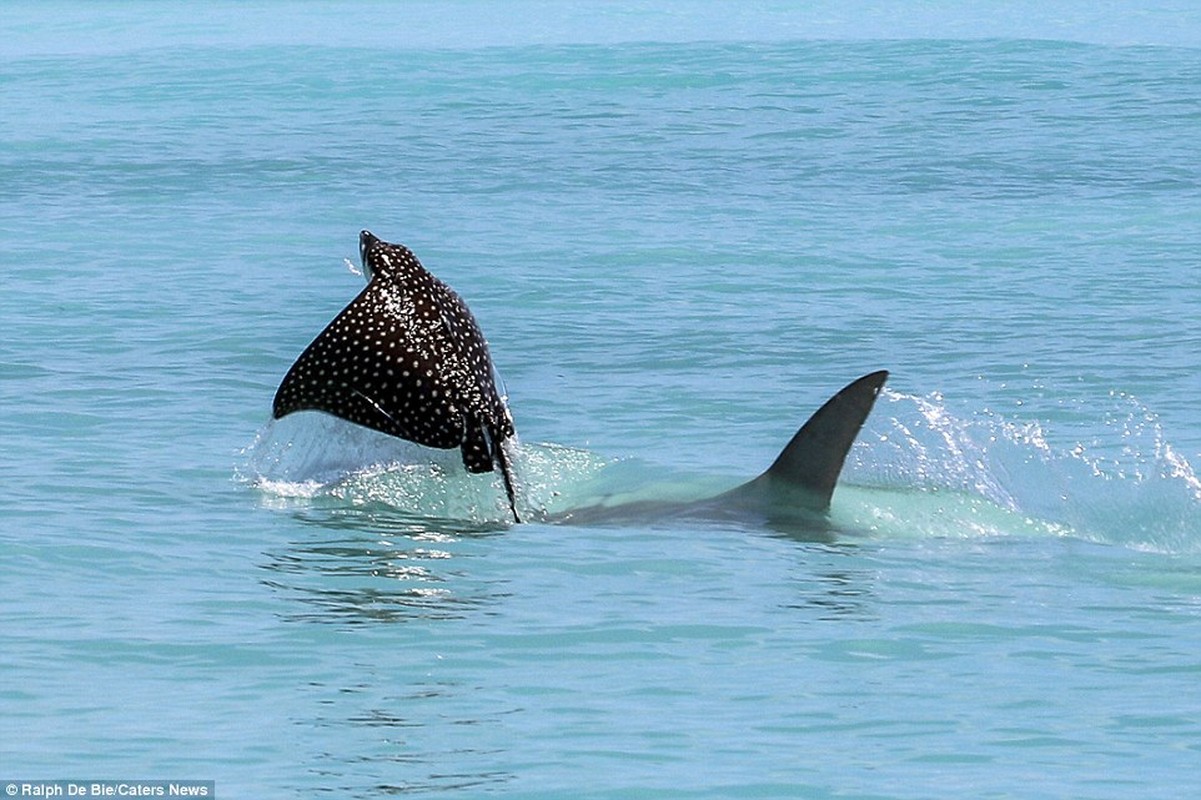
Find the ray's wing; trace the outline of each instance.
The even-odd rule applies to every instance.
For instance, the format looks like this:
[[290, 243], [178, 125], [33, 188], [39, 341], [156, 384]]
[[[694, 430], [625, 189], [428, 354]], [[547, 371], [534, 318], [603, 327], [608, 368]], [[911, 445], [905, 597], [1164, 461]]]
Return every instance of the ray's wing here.
[[427, 297], [406, 294], [384, 278], [376, 278], [346, 307], [304, 351], [285, 376], [274, 398], [273, 414], [277, 419], [299, 410], [318, 410], [418, 444], [445, 449], [459, 447], [464, 439], [463, 411], [448, 383], [446, 354], [453, 347], [438, 311]]

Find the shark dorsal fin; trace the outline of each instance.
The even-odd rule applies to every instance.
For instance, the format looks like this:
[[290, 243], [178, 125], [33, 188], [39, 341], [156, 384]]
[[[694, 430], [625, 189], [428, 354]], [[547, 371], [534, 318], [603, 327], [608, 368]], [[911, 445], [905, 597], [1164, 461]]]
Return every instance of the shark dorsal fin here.
[[761, 485], [768, 484], [772, 489], [797, 490], [806, 495], [807, 504], [822, 512], [828, 508], [833, 491], [848, 452], [870, 412], [889, 374], [882, 370], [864, 376], [849, 384], [831, 398], [800, 428], [770, 467], [751, 483]]

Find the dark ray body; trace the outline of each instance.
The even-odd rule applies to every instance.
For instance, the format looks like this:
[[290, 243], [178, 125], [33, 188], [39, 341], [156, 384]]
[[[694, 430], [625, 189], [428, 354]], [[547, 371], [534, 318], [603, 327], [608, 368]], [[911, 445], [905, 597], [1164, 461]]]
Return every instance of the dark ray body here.
[[493, 367], [486, 341], [469, 308], [453, 290], [425, 269], [407, 247], [382, 241], [366, 230], [360, 234], [360, 254], [369, 283], [305, 350], [288, 371], [274, 397], [273, 414], [276, 419], [300, 410], [322, 411], [384, 433], [427, 446], [444, 449], [461, 448], [464, 466], [472, 473], [490, 472], [499, 464], [515, 519], [517, 515], [512, 471], [502, 443], [516, 434], [511, 415], [496, 386]]

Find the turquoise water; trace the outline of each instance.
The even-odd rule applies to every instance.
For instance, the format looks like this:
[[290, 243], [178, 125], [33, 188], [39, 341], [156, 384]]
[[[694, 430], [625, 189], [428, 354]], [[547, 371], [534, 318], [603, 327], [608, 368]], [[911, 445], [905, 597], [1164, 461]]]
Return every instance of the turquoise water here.
[[[1201, 19], [1170, 4], [1024, 5], [1005, 21], [935, 2], [904, 18], [885, 4], [786, 6], [680, 3], [580, 6], [461, 4], [215, 4], [204, 14], [160, 4], [7, 4], [0, 20], [0, 250], [5, 278], [0, 298], [0, 587], [0, 778], [214, 779], [220, 797], [566, 797], [1188, 797], [1201, 777], [1201, 434], [1194, 403], [1201, 390]], [[351, 271], [361, 227], [408, 246], [467, 299], [488, 336], [517, 421], [524, 497], [533, 517], [596, 501], [695, 496], [724, 489], [763, 470], [807, 415], [848, 380], [880, 367], [893, 371], [821, 530], [778, 530], [753, 519], [508, 525], [499, 482], [463, 474], [453, 454], [431, 453], [310, 414], [269, 423], [271, 395], [294, 357], [363, 284]]]

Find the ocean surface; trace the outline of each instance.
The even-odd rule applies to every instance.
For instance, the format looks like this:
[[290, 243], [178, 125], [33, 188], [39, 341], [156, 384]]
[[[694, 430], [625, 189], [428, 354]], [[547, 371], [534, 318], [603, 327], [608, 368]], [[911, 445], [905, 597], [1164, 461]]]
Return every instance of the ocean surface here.
[[[462, 3], [4, 3], [0, 20], [0, 779], [213, 779], [219, 798], [933, 798], [1189, 798], [1201, 781], [1201, 13], [1194, 5], [1131, 2], [970, 4], [816, 3]], [[487, 336], [519, 429], [517, 463], [527, 524], [510, 525], [499, 478], [466, 475], [455, 453], [425, 450], [310, 412], [271, 422], [271, 396], [293, 359], [359, 290], [357, 235], [361, 228], [406, 245], [468, 301]], [[750, 516], [706, 520], [651, 516], [556, 524], [556, 514], [593, 503], [705, 497], [759, 474], [815, 408], [852, 378], [885, 367], [892, 377], [852, 452], [827, 520], [785, 527]]]

